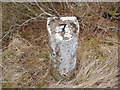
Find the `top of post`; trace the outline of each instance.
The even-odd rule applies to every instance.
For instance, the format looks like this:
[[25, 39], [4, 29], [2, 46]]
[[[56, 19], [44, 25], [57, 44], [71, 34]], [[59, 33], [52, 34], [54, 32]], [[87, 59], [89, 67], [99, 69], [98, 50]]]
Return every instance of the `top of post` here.
[[76, 17], [74, 16], [70, 16], [72, 17], [48, 17], [47, 22], [47, 28], [50, 36], [51, 35], [55, 36], [56, 39], [61, 40], [66, 40], [64, 41], [69, 40], [70, 40], [77, 36], [79, 32], [79, 24]]
[[78, 19], [74, 16], [69, 16], [67, 17], [48, 17], [48, 20], [55, 19], [55, 18], [59, 18], [64, 21], [65, 20], [74, 20]]

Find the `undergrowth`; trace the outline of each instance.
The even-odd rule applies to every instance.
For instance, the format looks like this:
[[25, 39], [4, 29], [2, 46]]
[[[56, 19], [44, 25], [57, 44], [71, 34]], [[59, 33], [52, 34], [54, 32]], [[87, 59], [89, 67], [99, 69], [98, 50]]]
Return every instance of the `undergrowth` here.
[[[120, 12], [117, 6], [118, 3], [100, 3], [102, 2], [96, 3], [68, 3], [44, 3], [46, 2], [40, 3], [14, 3], [10, 2], [8, 3], [2, 3], [3, 11], [3, 35], [2, 40], [3, 48], [2, 46], [3, 51], [0, 55], [2, 58], [2, 64], [0, 63], [2, 67], [2, 84], [0, 87], [13, 88], [65, 88], [117, 88], [118, 86], [118, 47], [118, 35], [117, 37], [119, 15], [116, 14]], [[67, 81], [63, 80], [57, 81], [54, 78], [51, 74], [52, 73], [51, 62], [49, 55], [48, 33], [47, 32], [46, 23], [47, 17], [50, 17], [51, 15], [56, 16], [76, 16], [78, 20], [80, 25], [80, 29], [78, 45], [77, 52], [77, 62], [75, 70], [75, 74], [71, 80]], [[42, 13], [45, 13], [40, 16], [38, 16]]]

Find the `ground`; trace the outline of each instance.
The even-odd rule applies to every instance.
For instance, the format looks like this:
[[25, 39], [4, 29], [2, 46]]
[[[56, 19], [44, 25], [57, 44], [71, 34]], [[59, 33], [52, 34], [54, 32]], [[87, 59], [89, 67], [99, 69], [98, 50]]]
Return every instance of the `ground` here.
[[[118, 31], [117, 33], [118, 21], [115, 19], [111, 18], [107, 18], [100, 16], [97, 15], [93, 12], [89, 10], [91, 8], [87, 8], [87, 15], [86, 13], [84, 17], [81, 17], [81, 12], [69, 11], [74, 15], [80, 16], [78, 18], [80, 26], [80, 30], [79, 37], [77, 52], [77, 64], [75, 70], [75, 75], [68, 81], [64, 80], [56, 81], [54, 77], [52, 75], [51, 65], [51, 61], [49, 55], [49, 51], [48, 34], [46, 26], [46, 19], [44, 20], [32, 20], [26, 24], [19, 28], [19, 30], [14, 32], [11, 37], [10, 35], [5, 38], [9, 38], [8, 37], [12, 40], [4, 39], [3, 42], [3, 51], [0, 55], [2, 56], [2, 64], [3, 68], [2, 77], [3, 75], [2, 87], [10, 88], [21, 87], [26, 88], [24, 87], [35, 88], [61, 88], [65, 87], [70, 88], [114, 88], [118, 87], [118, 43]], [[108, 5], [108, 8], [110, 8], [109, 3], [107, 3], [102, 5], [101, 9], [95, 9], [93, 10], [97, 12], [97, 14], [101, 13], [102, 10], [107, 11], [104, 7], [104, 6]], [[99, 4], [86, 4], [91, 6], [88, 7], [95, 7]], [[3, 28], [6, 32], [7, 28], [7, 24], [3, 25], [4, 26]], [[70, 14], [67, 11], [68, 15]]]

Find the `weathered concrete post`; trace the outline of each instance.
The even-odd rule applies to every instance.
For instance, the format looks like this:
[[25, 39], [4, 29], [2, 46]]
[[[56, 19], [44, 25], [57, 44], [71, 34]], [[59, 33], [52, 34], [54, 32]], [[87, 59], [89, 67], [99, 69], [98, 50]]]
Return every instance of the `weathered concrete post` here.
[[65, 77], [70, 76], [74, 69], [76, 65], [76, 51], [78, 43], [79, 26], [79, 24], [76, 18], [77, 17], [49, 17], [47, 21], [47, 26], [49, 37], [50, 52], [50, 56], [52, 63], [53, 68], [52, 72], [56, 79], [58, 79], [58, 80]]

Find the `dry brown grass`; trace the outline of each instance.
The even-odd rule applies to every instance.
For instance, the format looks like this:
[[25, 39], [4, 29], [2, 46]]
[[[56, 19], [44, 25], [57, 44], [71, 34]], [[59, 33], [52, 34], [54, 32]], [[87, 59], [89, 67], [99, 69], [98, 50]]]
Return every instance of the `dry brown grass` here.
[[[77, 16], [80, 23], [80, 28], [79, 43], [77, 51], [77, 63], [74, 78], [68, 81], [63, 80], [59, 81], [55, 80], [51, 73], [52, 73], [51, 66], [51, 62], [49, 57], [48, 40], [48, 36], [45, 23], [46, 24], [45, 20], [47, 16], [43, 16], [45, 19], [41, 19], [33, 20], [20, 27], [16, 32], [8, 34], [3, 40], [4, 50], [0, 55], [2, 58], [2, 63], [3, 71], [2, 75], [3, 79], [1, 87], [12, 88], [20, 87], [27, 88], [64, 88], [62, 87], [69, 88], [108, 88], [106, 87], [114, 88], [118, 87], [118, 66], [117, 68], [118, 60], [118, 45], [117, 28], [118, 22], [115, 20], [107, 19], [100, 16], [98, 15], [102, 15], [104, 11], [106, 12], [111, 9], [111, 4], [113, 3], [95, 3], [89, 4], [91, 3], [85, 3], [88, 5], [81, 8], [80, 7], [80, 3], [73, 4], [75, 3], [67, 4], [67, 5], [63, 3], [55, 3], [54, 2], [55, 8], [58, 12], [59, 10], [60, 16], [70, 16], [72, 15]], [[12, 5], [11, 3], [4, 4], [4, 5], [6, 12], [4, 12], [3, 23], [3, 36], [10, 30], [9, 25], [13, 25], [17, 23], [20, 24], [23, 22], [19, 22], [21, 19], [25, 20], [29, 18], [24, 16], [19, 16], [19, 13], [18, 14], [15, 10], [20, 9], [22, 4], [19, 4], [16, 9], [13, 4], [13, 7], [7, 7], [8, 4], [8, 6]], [[41, 13], [38, 8], [34, 9], [30, 6], [31, 10], [33, 10], [36, 14]], [[49, 11], [48, 13], [57, 14], [57, 12], [50, 12], [51, 7], [47, 8]], [[23, 7], [23, 11], [25, 10], [28, 15], [35, 16], [28, 12]], [[12, 14], [18, 15], [16, 18], [12, 18]], [[69, 7], [69, 10], [67, 9], [68, 12], [62, 9], [65, 8]], [[9, 8], [13, 8], [12, 12], [12, 10], [8, 13]], [[46, 3], [42, 3], [44, 6], [49, 5]], [[16, 19], [17, 22], [15, 22], [11, 20]], [[11, 13], [14, 11], [16, 13]], [[11, 21], [13, 22], [8, 24]], [[77, 7], [75, 8], [71, 8], [73, 7]], [[11, 29], [11, 31], [13, 30], [15, 29]], [[78, 8], [76, 5], [77, 4]], [[56, 7], [58, 6], [59, 8]], [[99, 8], [94, 8], [97, 7]], [[11, 17], [8, 16], [10, 15]]]
[[15, 35], [12, 40], [8, 47], [8, 49], [4, 51], [3, 56], [3, 67], [4, 65], [3, 74], [3, 78], [4, 82], [3, 87], [7, 87], [11, 88], [16, 87], [36, 87], [40, 88], [42, 87], [59, 88], [63, 87], [72, 88], [105, 88], [109, 87], [114, 88], [112, 87], [117, 87], [117, 78], [116, 76], [118, 72], [117, 64], [118, 54], [117, 49], [118, 51], [117, 42], [117, 38], [110, 38], [109, 36], [104, 38], [105, 40], [99, 38], [87, 41], [83, 43], [80, 43], [78, 49], [77, 60], [76, 73], [73, 80], [67, 81], [55, 81], [50, 72], [51, 67], [48, 53], [47, 48], [42, 48], [39, 46], [35, 46], [31, 45], [28, 41], [18, 35]]

